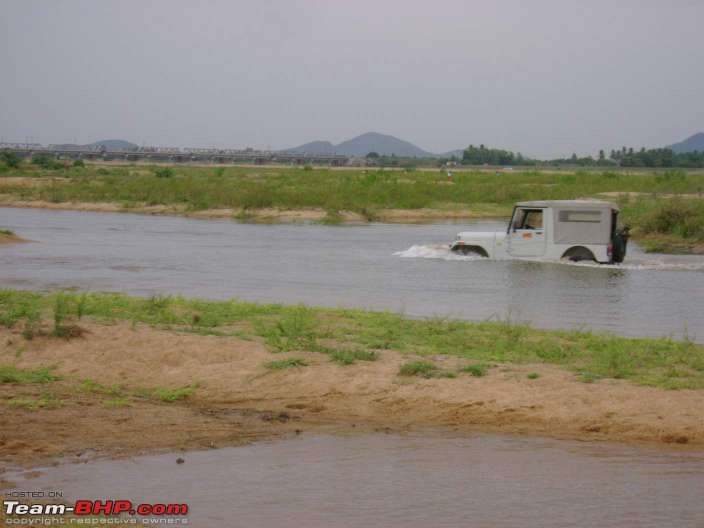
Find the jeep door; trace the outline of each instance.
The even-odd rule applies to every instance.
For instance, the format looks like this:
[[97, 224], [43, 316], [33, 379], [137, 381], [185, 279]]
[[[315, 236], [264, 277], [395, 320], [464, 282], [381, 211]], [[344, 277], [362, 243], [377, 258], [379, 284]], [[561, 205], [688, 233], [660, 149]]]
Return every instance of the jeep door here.
[[540, 208], [530, 208], [516, 207], [510, 224], [507, 236], [508, 242], [508, 251], [509, 255], [519, 257], [531, 257], [544, 256], [546, 249], [546, 231], [545, 227], [546, 217], [546, 209]]

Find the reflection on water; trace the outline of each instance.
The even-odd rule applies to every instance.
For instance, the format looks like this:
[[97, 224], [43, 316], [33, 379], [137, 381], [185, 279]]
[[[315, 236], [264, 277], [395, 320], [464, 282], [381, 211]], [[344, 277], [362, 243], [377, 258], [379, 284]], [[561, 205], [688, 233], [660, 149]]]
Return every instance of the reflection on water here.
[[[191, 522], [196, 526], [271, 527], [469, 527], [601, 527], [703, 527], [704, 454], [663, 452], [612, 445], [489, 436], [463, 437], [373, 435], [352, 437], [306, 437], [279, 442], [175, 455], [150, 456], [127, 460], [72, 464], [46, 469], [40, 477], [25, 481], [21, 475], [7, 475], [22, 490], [64, 490], [73, 499], [124, 499], [136, 502], [188, 503]], [[185, 464], [175, 464], [177, 455], [185, 457]]]
[[3, 246], [0, 250], [0, 286], [41, 289], [71, 287], [146, 295], [173, 293], [217, 299], [236, 297], [250, 300], [395, 310], [414, 316], [440, 316], [476, 320], [511, 318], [544, 327], [586, 328], [628, 335], [684, 335], [704, 342], [704, 308], [704, 258], [700, 256], [647, 256], [631, 245], [625, 265], [616, 267], [521, 261], [494, 261], [451, 255], [446, 245], [458, 231], [501, 228], [503, 223], [485, 221], [466, 225], [375, 225], [330, 227], [311, 225], [247, 225], [225, 220], [197, 220], [172, 217], [0, 208], [0, 224], [37, 243]]

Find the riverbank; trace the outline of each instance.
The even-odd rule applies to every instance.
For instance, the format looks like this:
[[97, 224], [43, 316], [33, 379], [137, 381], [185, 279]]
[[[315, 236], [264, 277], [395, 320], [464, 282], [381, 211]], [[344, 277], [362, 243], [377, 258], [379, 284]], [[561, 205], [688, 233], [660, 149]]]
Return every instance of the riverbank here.
[[13, 232], [9, 230], [0, 229], [0, 245], [7, 244], [25, 242], [25, 240], [19, 237]]
[[650, 339], [631, 339], [578, 332], [543, 331], [511, 324], [410, 320], [394, 314], [229, 302], [210, 302], [170, 298], [142, 299], [103, 294], [37, 294], [7, 291], [0, 293], [0, 411], [6, 423], [22, 424], [0, 431], [0, 461], [33, 465], [55, 457], [127, 456], [145, 452], [226, 446], [301, 432], [407, 431], [425, 427], [595, 440], [704, 445], [704, 429], [699, 412], [704, 404], [704, 347], [687, 342]]
[[701, 192], [704, 187], [704, 174], [697, 172], [667, 171], [661, 173], [585, 172], [564, 173], [521, 171], [495, 173], [483, 171], [393, 171], [366, 169], [338, 171], [322, 169], [244, 167], [138, 166], [94, 165], [47, 171], [29, 164], [16, 169], [5, 170], [0, 178], [0, 206], [192, 216], [198, 218], [226, 218], [244, 222], [279, 222], [360, 223], [373, 221], [411, 223], [509, 217], [516, 201], [538, 199], [606, 198], [617, 202], [622, 207], [621, 224], [631, 224], [633, 237], [649, 252], [704, 253], [704, 203]]
[[473, 209], [450, 209], [446, 210], [422, 208], [413, 210], [395, 209], [383, 209], [375, 211], [372, 217], [353, 211], [326, 211], [320, 208], [292, 209], [266, 208], [244, 209], [221, 208], [217, 209], [191, 210], [184, 206], [176, 205], [126, 205], [117, 203], [63, 202], [58, 203], [39, 200], [18, 200], [0, 193], [0, 207], [31, 208], [59, 210], [177, 216], [202, 219], [231, 219], [236, 221], [256, 223], [294, 223], [353, 224], [373, 221], [391, 223], [426, 223], [436, 221], [452, 221], [505, 218], [511, 215], [511, 209], [489, 204], [483, 204]]

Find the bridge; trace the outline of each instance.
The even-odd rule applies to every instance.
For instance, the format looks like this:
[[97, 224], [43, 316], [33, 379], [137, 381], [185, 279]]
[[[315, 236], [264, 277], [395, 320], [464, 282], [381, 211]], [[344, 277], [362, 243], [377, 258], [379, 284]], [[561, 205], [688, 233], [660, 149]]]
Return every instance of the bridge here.
[[110, 151], [104, 148], [99, 148], [76, 146], [63, 146], [15, 143], [0, 143], [0, 150], [11, 150], [24, 160], [37, 155], [44, 155], [58, 159], [94, 161], [105, 161], [171, 163], [251, 164], [261, 165], [270, 164], [338, 166], [347, 165], [350, 160], [347, 156], [335, 154], [310, 154], [281, 151], [263, 151], [252, 149], [237, 150], [233, 149], [212, 149], [198, 148], [188, 149], [161, 147], [141, 147], [135, 150]]

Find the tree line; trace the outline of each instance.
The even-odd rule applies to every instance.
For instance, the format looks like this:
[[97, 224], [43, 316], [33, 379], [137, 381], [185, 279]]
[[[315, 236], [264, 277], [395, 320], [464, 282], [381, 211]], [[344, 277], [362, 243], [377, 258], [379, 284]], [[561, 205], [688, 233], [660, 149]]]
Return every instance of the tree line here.
[[492, 148], [481, 145], [477, 147], [471, 145], [463, 151], [462, 160], [455, 160], [467, 165], [534, 165], [538, 164], [590, 166], [655, 167], [704, 168], [704, 151], [696, 151], [684, 153], [676, 153], [670, 148], [641, 149], [637, 150], [625, 147], [612, 150], [607, 158], [605, 150], [600, 150], [597, 158], [590, 156], [580, 157], [575, 154], [568, 158], [561, 158], [546, 160], [531, 159], [507, 150]]

